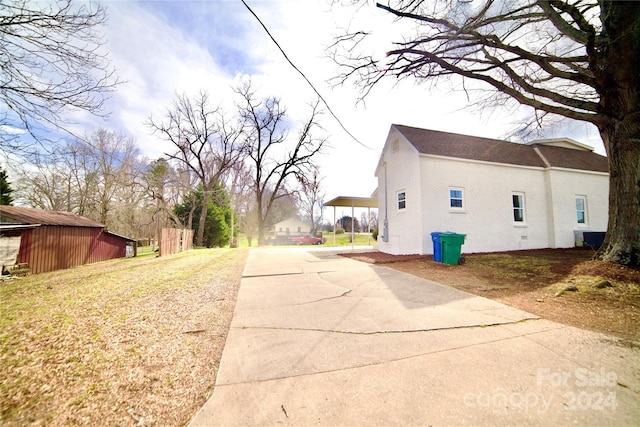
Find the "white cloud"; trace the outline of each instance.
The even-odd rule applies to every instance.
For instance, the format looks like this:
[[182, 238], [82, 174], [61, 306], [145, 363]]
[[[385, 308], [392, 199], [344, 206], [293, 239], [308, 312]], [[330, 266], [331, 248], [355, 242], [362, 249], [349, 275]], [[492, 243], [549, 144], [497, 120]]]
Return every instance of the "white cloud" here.
[[[309, 114], [308, 103], [317, 96], [300, 75], [291, 67], [260, 25], [240, 2], [212, 1], [188, 2], [167, 1], [145, 3], [107, 2], [109, 18], [107, 29], [108, 49], [121, 78], [129, 82], [120, 87], [109, 104], [113, 117], [103, 126], [115, 126], [137, 139], [141, 149], [151, 157], [158, 157], [166, 148], [143, 124], [150, 114], [162, 115], [176, 93], [195, 93], [201, 89], [207, 90], [216, 101], [229, 103], [232, 98], [231, 86], [237, 75], [251, 75], [262, 96], [280, 96], [292, 119], [301, 120]], [[328, 198], [343, 195], [368, 196], [375, 188], [374, 168], [391, 124], [395, 123], [480, 136], [499, 138], [514, 127], [504, 112], [471, 113], [463, 108], [469, 103], [464, 92], [450, 92], [446, 85], [433, 88], [407, 80], [395, 84], [392, 80], [384, 81], [372, 91], [365, 103], [356, 105], [358, 91], [350, 83], [333, 89], [326, 81], [337, 73], [335, 66], [326, 56], [326, 49], [340, 28], [364, 26], [375, 30], [369, 46], [377, 49], [380, 57], [398, 37], [390, 17], [370, 4], [360, 9], [332, 6], [323, 0], [287, 1], [248, 2], [290, 58], [313, 83], [348, 130], [369, 149], [355, 142], [327, 112], [324, 116], [323, 126], [330, 132], [331, 149], [320, 159]], [[597, 140], [597, 135], [583, 126], [568, 129], [589, 139], [566, 135], [585, 142]]]
[[121, 79], [127, 81], [118, 90], [109, 104], [112, 111], [111, 122], [136, 139], [141, 149], [151, 157], [157, 157], [169, 148], [151, 135], [144, 122], [152, 114], [156, 117], [162, 116], [177, 93], [195, 94], [201, 90], [206, 90], [211, 94], [228, 100], [231, 79], [219, 66], [206, 48], [189, 37], [182, 31], [149, 10], [135, 3], [109, 3], [109, 23], [107, 28], [108, 48], [111, 57]]

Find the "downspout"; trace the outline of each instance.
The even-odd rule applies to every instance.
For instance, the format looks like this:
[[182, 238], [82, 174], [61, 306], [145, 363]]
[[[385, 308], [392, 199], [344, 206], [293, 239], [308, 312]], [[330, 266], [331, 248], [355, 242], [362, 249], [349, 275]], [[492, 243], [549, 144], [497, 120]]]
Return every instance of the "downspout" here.
[[386, 162], [383, 163], [384, 169], [384, 211], [383, 230], [382, 239], [384, 242], [388, 242], [388, 208], [387, 185], [387, 167]]

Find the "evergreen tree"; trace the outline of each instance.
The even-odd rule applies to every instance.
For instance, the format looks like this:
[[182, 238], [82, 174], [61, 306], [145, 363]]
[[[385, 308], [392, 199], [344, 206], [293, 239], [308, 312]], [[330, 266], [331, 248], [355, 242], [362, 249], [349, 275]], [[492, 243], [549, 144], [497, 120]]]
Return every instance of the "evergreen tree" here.
[[0, 205], [12, 205], [14, 200], [11, 194], [13, 190], [10, 186], [10, 182], [8, 181], [8, 177], [6, 172], [0, 167]]
[[352, 232], [352, 228], [353, 226], [355, 231], [359, 230], [359, 224], [358, 220], [350, 216], [346, 215], [341, 218], [338, 221], [339, 226], [345, 230], [345, 232], [350, 233]]
[[[225, 189], [218, 183], [213, 190], [213, 195], [208, 204], [204, 228], [203, 245], [207, 247], [219, 247], [226, 246], [229, 242], [231, 230], [231, 217], [232, 213], [229, 196]], [[193, 216], [193, 222], [192, 226], [194, 230], [198, 230], [204, 196], [202, 187], [198, 185], [198, 188], [187, 196], [184, 203], [176, 206], [174, 212], [179, 218], [183, 218], [183, 223], [191, 210], [194, 203], [196, 205]]]

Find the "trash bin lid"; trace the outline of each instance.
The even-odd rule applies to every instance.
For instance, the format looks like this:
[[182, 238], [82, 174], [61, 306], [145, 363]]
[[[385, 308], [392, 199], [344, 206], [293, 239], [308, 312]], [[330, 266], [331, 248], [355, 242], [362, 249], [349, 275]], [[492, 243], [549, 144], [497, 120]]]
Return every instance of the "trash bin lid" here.
[[463, 244], [466, 236], [466, 234], [462, 234], [452, 233], [446, 232], [448, 233], [442, 233], [440, 236], [440, 240], [444, 242], [451, 243], [456, 243]]

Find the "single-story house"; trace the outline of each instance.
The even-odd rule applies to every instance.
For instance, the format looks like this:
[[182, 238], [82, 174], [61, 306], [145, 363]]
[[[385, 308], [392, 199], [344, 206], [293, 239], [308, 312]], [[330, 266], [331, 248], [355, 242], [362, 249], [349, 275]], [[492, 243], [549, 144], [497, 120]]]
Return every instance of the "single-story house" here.
[[432, 232], [450, 231], [466, 235], [463, 252], [485, 252], [545, 248], [566, 248], [576, 246], [576, 237], [587, 231], [603, 232], [607, 229], [609, 180], [607, 158], [593, 152], [593, 148], [569, 139], [546, 139], [523, 144], [392, 124], [376, 169], [380, 230], [378, 250], [393, 254], [433, 254]]
[[290, 237], [301, 236], [305, 234], [309, 234], [311, 231], [311, 225], [307, 222], [303, 221], [295, 217], [291, 217], [286, 219], [275, 224], [273, 228], [273, 236], [277, 239], [281, 237]]
[[27, 264], [31, 273], [40, 273], [73, 267], [95, 262], [135, 255], [135, 240], [107, 231], [105, 225], [72, 213], [11, 206], [0, 206], [0, 251], [3, 255], [2, 268], [18, 264]]

